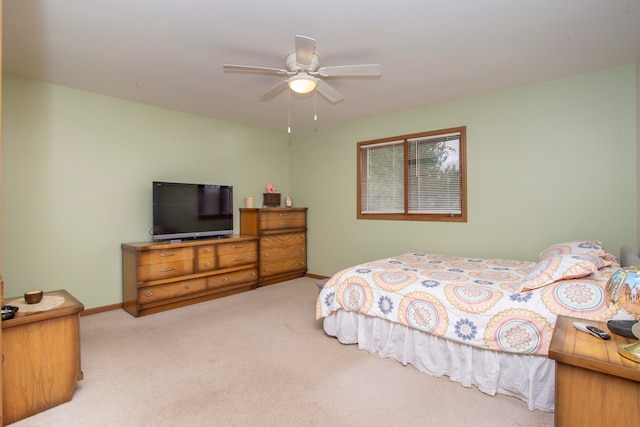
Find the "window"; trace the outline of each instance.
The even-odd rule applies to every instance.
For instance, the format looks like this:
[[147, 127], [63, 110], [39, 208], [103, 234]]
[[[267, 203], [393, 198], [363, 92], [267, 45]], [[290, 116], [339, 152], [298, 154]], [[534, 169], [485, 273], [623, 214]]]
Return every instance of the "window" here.
[[450, 129], [414, 134], [358, 143], [358, 219], [410, 220], [466, 222], [466, 126]]

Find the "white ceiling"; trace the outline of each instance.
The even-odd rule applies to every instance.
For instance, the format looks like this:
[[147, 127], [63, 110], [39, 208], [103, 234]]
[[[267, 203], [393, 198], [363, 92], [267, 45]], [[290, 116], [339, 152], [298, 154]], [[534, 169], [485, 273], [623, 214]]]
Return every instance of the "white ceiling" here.
[[[321, 66], [381, 63], [382, 77], [362, 79], [334, 79], [329, 82], [344, 95], [344, 101], [333, 105], [320, 96], [291, 96], [291, 133], [307, 132], [316, 128], [487, 93], [635, 63], [640, 56], [640, 0], [326, 0], [314, 2], [283, 0], [3, 0], [3, 71], [51, 83], [233, 122], [286, 132], [289, 97], [287, 91], [264, 103], [258, 98], [283, 79], [279, 76], [222, 72], [225, 63], [283, 68], [285, 56], [294, 49], [295, 34], [316, 38]], [[314, 125], [313, 114], [317, 104], [318, 123]]]

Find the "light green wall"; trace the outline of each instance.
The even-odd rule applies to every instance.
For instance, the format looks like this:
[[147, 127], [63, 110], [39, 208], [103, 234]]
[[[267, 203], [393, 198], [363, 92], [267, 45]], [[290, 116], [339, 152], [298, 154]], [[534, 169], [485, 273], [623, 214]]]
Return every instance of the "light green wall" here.
[[[265, 184], [271, 181], [286, 195], [289, 181], [289, 140], [285, 135], [130, 102], [11, 76], [4, 74], [2, 95], [3, 247], [3, 271], [6, 297], [15, 296], [33, 288], [51, 290], [65, 288], [80, 299], [88, 308], [122, 302], [120, 243], [150, 240], [149, 231], [152, 225], [151, 181], [159, 180], [233, 185], [235, 211], [244, 204], [244, 197], [253, 196], [259, 202]], [[240, 232], [236, 214], [235, 232]]]
[[[621, 245], [636, 246], [637, 225], [636, 138], [636, 66], [626, 67], [457, 101], [434, 107], [407, 111], [325, 129], [293, 138], [291, 150], [291, 193], [296, 203], [309, 207], [309, 272], [328, 276], [342, 268], [367, 260], [413, 251], [472, 256], [535, 260], [539, 251], [548, 245], [568, 239], [598, 239], [616, 255]], [[467, 125], [468, 223], [452, 223], [356, 220], [356, 143], [360, 141], [458, 126]]]
[[[246, 195], [259, 199], [268, 180], [293, 197], [294, 206], [309, 206], [309, 273], [327, 275], [356, 262], [410, 251], [433, 252], [472, 256], [534, 259], [541, 248], [558, 241], [577, 238], [599, 239], [615, 254], [623, 243], [637, 248], [637, 149], [636, 66], [630, 66], [370, 119], [290, 137], [285, 134], [256, 129], [9, 76], [3, 76], [3, 269], [6, 296], [19, 295], [30, 288], [68, 289], [89, 308], [121, 303], [121, 242], [148, 240], [151, 223], [151, 180], [222, 183], [234, 184], [236, 208], [241, 206]], [[467, 126], [469, 223], [444, 223], [356, 220], [356, 141], [463, 125]]]
[[[639, 55], [636, 65], [636, 127], [637, 149], [637, 154], [636, 163], [637, 167], [640, 167], [640, 57]], [[638, 198], [637, 213], [636, 211], [637, 218], [636, 220], [638, 224], [637, 237], [637, 244], [640, 249], [640, 171], [637, 171], [637, 184]]]

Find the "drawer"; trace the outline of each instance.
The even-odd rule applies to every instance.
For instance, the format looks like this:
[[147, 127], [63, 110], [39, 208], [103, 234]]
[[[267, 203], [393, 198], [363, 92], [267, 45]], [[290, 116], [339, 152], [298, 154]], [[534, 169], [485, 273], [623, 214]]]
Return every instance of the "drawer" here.
[[205, 245], [203, 246], [198, 246], [197, 251], [197, 272], [207, 272], [216, 269], [215, 256], [215, 249], [214, 245]]
[[306, 228], [306, 212], [302, 211], [283, 212], [279, 211], [280, 212], [263, 212], [260, 216], [260, 229], [263, 231], [296, 228]]
[[194, 273], [194, 262], [192, 258], [188, 260], [173, 262], [169, 262], [158, 264], [145, 265], [138, 267], [138, 282], [146, 282], [148, 281], [165, 279]]
[[198, 266], [197, 270], [200, 274], [200, 272], [205, 272], [210, 271], [215, 269], [215, 259], [213, 256], [207, 257], [200, 257], [199, 255], [197, 264]]
[[261, 250], [261, 261], [266, 262], [273, 262], [287, 259], [292, 258], [302, 257], [306, 256], [306, 245], [296, 245], [292, 246], [288, 246], [276, 247]]
[[298, 257], [300, 258], [287, 259], [287, 260], [272, 262], [262, 262], [260, 265], [260, 273], [262, 277], [268, 277], [284, 273], [292, 272], [297, 271], [306, 271], [306, 257]]
[[258, 262], [258, 254], [257, 250], [250, 252], [245, 252], [220, 256], [218, 258], [218, 268], [220, 269], [227, 268], [249, 264]]
[[260, 240], [260, 246], [261, 250], [263, 250], [275, 247], [297, 245], [306, 245], [306, 232], [301, 232], [299, 233], [291, 233], [273, 234], [261, 237]]
[[247, 252], [253, 252], [258, 250], [258, 244], [256, 240], [246, 240], [248, 241], [237, 242], [231, 243], [219, 244], [217, 248], [217, 255], [220, 256], [239, 254]]
[[139, 253], [138, 262], [138, 266], [157, 264], [162, 264], [170, 262], [175, 262], [195, 259], [194, 256], [193, 248], [189, 247], [181, 247], [183, 248], [167, 249], [157, 249], [142, 251]]
[[214, 245], [206, 245], [204, 246], [198, 246], [197, 250], [198, 258], [213, 257], [214, 255]]
[[193, 280], [183, 281], [162, 285], [143, 287], [138, 290], [138, 300], [139, 304], [146, 304], [154, 302], [166, 300], [172, 298], [188, 295], [207, 290], [206, 283], [206, 279], [202, 278]]
[[257, 281], [258, 277], [258, 273], [256, 268], [232, 272], [227, 274], [223, 274], [209, 277], [207, 280], [209, 289], [213, 289], [237, 284], [253, 282]]

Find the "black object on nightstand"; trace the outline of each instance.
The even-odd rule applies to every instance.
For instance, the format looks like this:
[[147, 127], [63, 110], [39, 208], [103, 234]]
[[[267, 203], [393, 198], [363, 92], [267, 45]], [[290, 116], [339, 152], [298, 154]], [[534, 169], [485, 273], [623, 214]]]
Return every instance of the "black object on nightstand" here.
[[20, 308], [14, 306], [6, 305], [7, 306], [2, 306], [2, 320], [7, 320], [12, 319], [15, 315], [15, 314], [19, 309]]
[[632, 339], [636, 338], [632, 332], [632, 327], [638, 320], [610, 320], [607, 322], [607, 326], [612, 333], [628, 338], [632, 338]]

